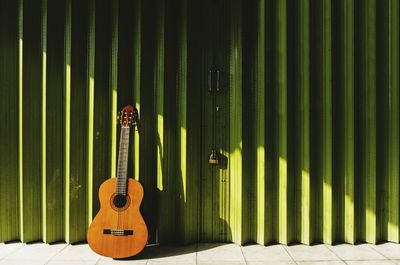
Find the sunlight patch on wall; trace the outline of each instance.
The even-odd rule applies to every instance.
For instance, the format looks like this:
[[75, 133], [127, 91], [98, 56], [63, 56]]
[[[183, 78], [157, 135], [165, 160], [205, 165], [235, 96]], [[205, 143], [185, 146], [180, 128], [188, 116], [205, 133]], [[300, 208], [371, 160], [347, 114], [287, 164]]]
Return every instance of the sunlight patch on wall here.
[[65, 205], [65, 238], [66, 242], [69, 242], [70, 207], [70, 107], [71, 79], [71, 65], [67, 62], [65, 69], [65, 83], [65, 125], [65, 142], [64, 146], [65, 154], [64, 172], [65, 176], [65, 183], [64, 181], [65, 189], [64, 187], [65, 195], [64, 199]]
[[265, 238], [264, 239], [265, 231], [265, 150], [264, 146], [258, 146], [257, 149], [257, 242], [264, 242]]
[[323, 234], [324, 242], [330, 242], [332, 238], [332, 187], [330, 183], [323, 182]]
[[112, 116], [111, 139], [111, 175], [113, 178], [116, 177], [116, 161], [117, 153], [116, 155], [117, 149], [116, 151], [117, 133], [115, 113], [117, 113], [117, 91], [116, 87], [112, 87], [111, 92], [111, 106], [112, 106], [111, 110]]
[[187, 178], [186, 180], [187, 175], [186, 164], [186, 151], [187, 147], [186, 145], [187, 141], [186, 128], [181, 127], [180, 130], [180, 161], [180, 167], [182, 180], [183, 192], [184, 199], [184, 203], [186, 203], [186, 192], [187, 188], [186, 184]]
[[47, 202], [46, 196], [47, 192], [46, 191], [46, 105], [47, 107], [46, 100], [46, 87], [47, 81], [46, 83], [47, 63], [47, 58], [46, 51], [43, 51], [42, 54], [42, 111], [41, 109], [42, 115], [42, 149], [41, 153], [42, 155], [41, 159], [42, 165], [41, 163], [42, 171], [42, 209], [42, 227], [43, 239], [46, 240], [46, 233], [47, 229], [46, 228], [47, 213], [46, 200]]
[[281, 157], [279, 157], [279, 210], [279, 242], [281, 242], [286, 243], [287, 241], [287, 160]]
[[398, 242], [399, 240], [399, 229], [398, 225], [390, 221], [389, 220], [388, 227], [388, 233], [390, 236], [389, 241]]
[[[242, 181], [243, 174], [242, 167], [242, 140], [239, 141], [238, 147], [231, 151], [229, 158], [230, 162], [229, 167], [230, 168], [229, 173], [229, 183], [226, 187], [226, 191], [229, 195], [223, 197], [227, 197], [230, 201], [229, 205], [226, 205], [228, 209], [226, 212], [229, 213], [229, 224], [231, 228], [232, 232], [232, 240], [235, 242], [241, 242], [242, 238], [242, 213], [243, 205], [242, 192], [243, 188]], [[224, 207], [225, 210], [225, 204]]]
[[376, 215], [374, 210], [368, 207], [367, 206], [366, 213], [366, 232], [365, 230], [366, 237], [366, 241], [370, 243], [375, 243], [376, 237]]
[[[140, 144], [139, 131], [139, 127], [138, 127], [133, 130], [134, 132], [134, 179], [138, 180], [139, 182], [140, 178], [139, 164], [140, 151], [140, 147], [139, 149]], [[140, 102], [136, 98], [135, 106], [138, 112], [139, 118], [139, 125], [140, 123]]]
[[304, 242], [307, 244], [311, 243], [310, 242], [310, 174], [307, 170], [302, 170], [301, 173], [302, 180], [301, 195], [301, 210], [302, 214], [301, 231], [302, 242]]
[[91, 74], [92, 74], [89, 78], [89, 84], [88, 103], [89, 101], [88, 108], [88, 141], [87, 145], [88, 151], [88, 166], [87, 170], [88, 178], [87, 189], [88, 197], [87, 201], [88, 213], [88, 226], [92, 219], [93, 204], [92, 199], [93, 201], [93, 146], [94, 124], [94, 84], [93, 69]]
[[354, 204], [353, 197], [347, 194], [345, 196], [345, 213], [346, 219], [345, 217], [346, 222], [345, 227], [345, 234], [347, 242], [349, 242], [353, 243], [354, 233]]
[[22, 0], [20, 0], [19, 19], [19, 36], [20, 34], [19, 43], [19, 57], [18, 77], [19, 97], [18, 101], [19, 107], [19, 122], [18, 126], [19, 130], [18, 151], [19, 157], [18, 155], [19, 162], [18, 166], [19, 176], [19, 207], [20, 213], [19, 211], [20, 217], [20, 237], [22, 242], [23, 240], [24, 231], [23, 218], [23, 31], [22, 27], [23, 22], [22, 13], [23, 13]]
[[157, 186], [158, 190], [163, 191], [163, 166], [164, 161], [163, 156], [163, 141], [164, 137], [163, 132], [163, 123], [164, 125], [163, 116], [159, 114], [157, 116], [157, 129], [158, 127], [157, 134], [158, 139], [157, 142]]

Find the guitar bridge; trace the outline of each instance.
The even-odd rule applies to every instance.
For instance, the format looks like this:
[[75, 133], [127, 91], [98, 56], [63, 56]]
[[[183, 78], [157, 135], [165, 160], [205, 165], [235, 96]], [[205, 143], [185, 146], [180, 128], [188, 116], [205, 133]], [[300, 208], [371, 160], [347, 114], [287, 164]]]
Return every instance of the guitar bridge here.
[[104, 229], [103, 232], [103, 234], [108, 234], [116, 236], [122, 236], [133, 235], [133, 230], [129, 230], [115, 229]]

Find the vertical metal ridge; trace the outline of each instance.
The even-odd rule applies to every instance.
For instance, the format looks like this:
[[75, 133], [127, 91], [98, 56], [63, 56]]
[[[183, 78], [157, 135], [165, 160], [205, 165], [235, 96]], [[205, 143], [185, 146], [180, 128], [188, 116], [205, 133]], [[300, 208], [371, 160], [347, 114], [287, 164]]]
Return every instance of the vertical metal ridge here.
[[[212, 14], [220, 11], [215, 4], [211, 6], [210, 0], [204, 7], [199, 3], [192, 3], [192, 15], [197, 19], [193, 21], [194, 29], [188, 31], [191, 33], [196, 31], [202, 34], [191, 34], [191, 55], [193, 59], [193, 65], [189, 65], [189, 73], [194, 77], [193, 84], [188, 85], [192, 87], [188, 105], [192, 104], [197, 107], [198, 115], [195, 108], [191, 112], [192, 116], [188, 121], [196, 118], [202, 122], [198, 125], [192, 122], [187, 125], [190, 126], [189, 135], [191, 130], [193, 135], [190, 139], [190, 145], [195, 146], [195, 135], [201, 140], [198, 146], [199, 157], [193, 156], [193, 160], [198, 159], [199, 183], [199, 189], [201, 193], [199, 203], [199, 216], [201, 220], [199, 223], [199, 239], [202, 241], [215, 241], [217, 240], [213, 233], [216, 218], [213, 218], [214, 212], [219, 210], [219, 199], [223, 195], [219, 193], [213, 194], [213, 186], [220, 181], [215, 178], [216, 170], [209, 166], [206, 160], [201, 159], [207, 155], [214, 146], [213, 127], [213, 95], [204, 89], [209, 85], [207, 75], [209, 70], [204, 68], [213, 67], [217, 62], [212, 61], [214, 53], [211, 50], [214, 44], [215, 32], [218, 28], [216, 23], [220, 24], [227, 19], [221, 12], [218, 16]], [[218, 212], [218, 217], [228, 221], [225, 210], [222, 213]], [[197, 105], [195, 100], [190, 100], [196, 96], [201, 99], [200, 104]], [[191, 174], [195, 175], [195, 161], [193, 161], [193, 171]], [[221, 46], [227, 42], [225, 41], [218, 41]], [[219, 61], [218, 66], [223, 65]], [[210, 38], [205, 37], [210, 35]]]
[[18, 149], [19, 167], [18, 165], [19, 181], [19, 209], [20, 239], [24, 243], [24, 217], [23, 213], [24, 209], [23, 198], [23, 12], [23, 0], [18, 0], [18, 30], [19, 44], [18, 59], [18, 96], [19, 114], [18, 121], [19, 119], [18, 132], [19, 132]]
[[270, 240], [266, 226], [266, 222], [271, 222], [267, 218], [266, 211], [267, 203], [271, 203], [266, 201], [265, 187], [266, 179], [266, 151], [271, 151], [266, 149], [266, 135], [265, 128], [266, 124], [265, 91], [266, 90], [265, 73], [265, 1], [262, 0], [257, 2], [258, 6], [257, 22], [258, 32], [256, 39], [257, 39], [257, 50], [255, 58], [256, 68], [256, 89], [254, 102], [255, 116], [254, 132], [256, 153], [256, 183], [257, 187], [256, 189], [257, 193], [256, 206], [257, 210], [256, 221], [257, 226], [256, 229], [256, 242], [264, 245]]
[[19, 137], [20, 115], [19, 110], [21, 105], [19, 103], [19, 39], [20, 35], [19, 28], [19, 1], [0, 1], [0, 95], [0, 165], [0, 242], [18, 240], [20, 235], [19, 210]]
[[24, 34], [23, 61], [23, 74], [22, 78], [23, 86], [23, 101], [24, 108], [22, 117], [24, 126], [23, 135], [23, 174], [22, 178], [23, 186], [23, 200], [24, 208], [23, 212], [24, 238], [24, 242], [30, 242], [42, 239], [41, 223], [42, 225], [42, 211], [41, 207], [42, 203], [41, 193], [42, 171], [42, 129], [42, 87], [41, 72], [42, 68], [41, 33], [41, 1], [24, 2], [24, 17], [23, 30], [27, 32]]
[[342, 8], [343, 25], [341, 29], [342, 33], [342, 54], [343, 66], [342, 71], [344, 98], [342, 99], [344, 102], [344, 126], [344, 152], [343, 156], [344, 166], [344, 190], [345, 194], [344, 205], [344, 241], [354, 245], [356, 240], [355, 229], [355, 191], [354, 166], [355, 160], [354, 139], [355, 139], [354, 124], [355, 120], [354, 115], [354, 43], [354, 0], [344, 0], [341, 2]]
[[141, 90], [140, 92], [141, 100], [140, 146], [140, 166], [139, 171], [142, 178], [141, 182], [147, 194], [144, 198], [142, 207], [145, 220], [155, 220], [148, 223], [149, 235], [150, 237], [149, 242], [156, 243], [158, 239], [156, 232], [157, 222], [155, 204], [156, 200], [155, 193], [157, 188], [156, 175], [157, 148], [155, 139], [156, 133], [155, 121], [154, 80], [154, 74], [156, 59], [155, 55], [156, 47], [156, 30], [156, 22], [149, 14], [154, 14], [155, 1], [141, 1], [141, 8], [142, 16], [141, 47], [142, 51], [141, 56], [141, 73], [140, 82]]
[[165, 10], [165, 0], [158, 0], [156, 3], [157, 8], [156, 12], [157, 16], [156, 29], [155, 66], [154, 71], [154, 89], [155, 93], [154, 97], [155, 105], [155, 119], [156, 155], [156, 183], [157, 193], [153, 193], [157, 200], [159, 207], [157, 216], [162, 216], [164, 217], [157, 220], [158, 232], [158, 237], [161, 243], [167, 241], [171, 225], [169, 213], [169, 198], [167, 189], [168, 187], [167, 163], [166, 154], [168, 154], [167, 147], [167, 142], [165, 128], [167, 122], [168, 122], [165, 111], [166, 104], [164, 100], [165, 91], [166, 87], [164, 74], [166, 61], [165, 56], [165, 48], [166, 43], [165, 38], [166, 25]]
[[111, 49], [111, 28], [113, 19], [112, 16], [113, 12], [111, 6], [112, 2], [108, 1], [96, 1], [95, 6], [95, 41], [94, 78], [94, 125], [93, 164], [93, 214], [99, 210], [99, 205], [98, 190], [103, 181], [114, 176], [110, 175], [111, 156], [111, 146], [110, 141], [111, 125], [110, 108], [111, 110], [110, 89]]
[[390, 177], [389, 174], [389, 122], [390, 86], [389, 65], [390, 61], [389, 46], [389, 25], [390, 21], [389, 14], [389, 0], [380, 1], [381, 4], [376, 5], [376, 21], [375, 25], [376, 29], [376, 49], [376, 84], [375, 100], [376, 108], [376, 122], [375, 126], [376, 136], [375, 158], [376, 162], [376, 185], [375, 189], [376, 193], [376, 241], [378, 242], [387, 238], [388, 232], [387, 228], [388, 218], [387, 210], [388, 208], [389, 189], [388, 182]]
[[64, 171], [65, 181], [64, 185], [65, 189], [64, 197], [65, 217], [64, 223], [65, 231], [65, 241], [70, 244], [70, 154], [70, 123], [71, 101], [71, 33], [72, 29], [71, 20], [71, 16], [72, 0], [66, 0], [65, 23], [65, 65], [65, 115], [64, 119], [65, 124], [64, 131], [65, 136], [64, 149], [65, 154], [64, 155]]
[[229, 201], [230, 206], [229, 215], [229, 220], [232, 232], [232, 241], [242, 244], [242, 211], [243, 207], [242, 202], [242, 147], [242, 75], [242, 16], [240, 12], [243, 4], [241, 0], [236, 0], [232, 2], [231, 9], [232, 7], [230, 21], [231, 22], [230, 49], [229, 60], [231, 75], [230, 107], [229, 124], [229, 156], [230, 160], [229, 165], [230, 182]]
[[[168, 233], [164, 233], [167, 237], [165, 241], [177, 243], [182, 241], [181, 218], [176, 218], [179, 211], [178, 204], [182, 199], [182, 192], [183, 189], [179, 174], [177, 174], [177, 165], [176, 160], [178, 151], [176, 143], [178, 134], [177, 129], [177, 94], [179, 79], [179, 35], [181, 30], [179, 26], [180, 18], [182, 12], [178, 0], [167, 3], [163, 0], [164, 24], [164, 89], [163, 93], [164, 107], [164, 152], [163, 157], [165, 180], [166, 186], [164, 190], [167, 199], [168, 209], [168, 218], [169, 222], [168, 229]], [[171, 231], [178, 231], [177, 235], [175, 239], [170, 239], [172, 236]]]
[[[256, 124], [252, 119], [256, 119], [257, 109], [257, 92], [259, 66], [258, 62], [258, 56], [264, 57], [263, 50], [257, 45], [260, 41], [256, 32], [260, 32], [263, 39], [265, 32], [261, 33], [259, 20], [260, 16], [264, 16], [263, 10], [257, 11], [260, 4], [256, 1], [252, 0], [241, 7], [242, 22], [240, 27], [242, 32], [242, 129], [242, 204], [242, 243], [251, 242], [257, 240], [257, 234], [262, 230], [261, 234], [264, 238], [264, 221], [261, 228], [258, 223], [259, 202], [257, 198], [260, 190], [257, 174], [257, 153], [256, 136], [257, 138]], [[265, 150], [264, 143], [259, 149]], [[265, 151], [259, 151], [264, 154], [264, 163], [265, 161]], [[265, 125], [265, 119], [259, 122]], [[265, 183], [265, 174], [263, 174], [263, 182]], [[255, 16], [245, 16], [250, 13]], [[266, 186], [263, 183], [263, 192]], [[261, 198], [264, 202], [265, 195]], [[262, 62], [264, 58], [259, 58]], [[265, 129], [262, 137], [264, 137]]]
[[[135, 8], [134, 39], [134, 85], [133, 90], [134, 105], [138, 111], [139, 117], [140, 121], [141, 107], [141, 95], [140, 91], [141, 77], [141, 23], [142, 16], [141, 9], [141, 0], [135, 0]], [[137, 181], [141, 179], [140, 172], [140, 165], [139, 161], [140, 157], [140, 138], [139, 127], [135, 129], [133, 142], [134, 148], [134, 177]]]
[[333, 219], [332, 210], [332, 55], [331, 51], [332, 47], [331, 40], [332, 25], [331, 18], [331, 0], [321, 2], [322, 7], [321, 14], [322, 31], [321, 56], [322, 70], [321, 74], [322, 104], [322, 118], [321, 122], [322, 130], [322, 169], [323, 185], [322, 189], [323, 195], [323, 243], [331, 244], [333, 240], [332, 234], [333, 227], [332, 223]]
[[363, 161], [365, 169], [365, 191], [364, 195], [365, 213], [365, 240], [369, 243], [376, 243], [377, 225], [376, 210], [376, 135], [376, 53], [376, 4], [375, 0], [367, 0], [364, 7], [363, 20], [364, 40], [362, 50], [363, 48], [363, 59], [365, 70], [364, 90], [365, 94], [365, 137], [364, 141], [365, 149], [365, 160]]
[[309, 30], [309, 7], [310, 3], [309, 0], [303, 0], [299, 2], [298, 15], [298, 40], [299, 45], [298, 50], [298, 58], [296, 72], [297, 70], [298, 102], [297, 101], [299, 113], [297, 114], [300, 137], [299, 149], [297, 158], [300, 166], [299, 171], [301, 179], [301, 221], [300, 242], [306, 244], [312, 244], [310, 205], [310, 187], [311, 183], [310, 176], [310, 105], [310, 84], [309, 80], [310, 76], [310, 66], [309, 55], [310, 57], [309, 42], [310, 37]]
[[286, 0], [276, 1], [275, 2], [274, 41], [274, 67], [276, 72], [274, 72], [274, 95], [277, 99], [274, 108], [274, 112], [275, 128], [274, 135], [276, 162], [275, 175], [277, 183], [278, 197], [276, 198], [278, 205], [277, 212], [274, 213], [278, 215], [277, 231], [278, 230], [277, 242], [284, 244], [288, 244], [288, 219], [287, 188], [288, 181], [287, 168], [287, 19]]
[[47, 1], [46, 46], [46, 79], [45, 77], [46, 86], [46, 178], [44, 183], [46, 191], [46, 202], [44, 206], [46, 213], [45, 223], [46, 225], [46, 231], [45, 242], [52, 243], [64, 239], [64, 219], [63, 215], [64, 211], [64, 152], [64, 139], [65, 109], [64, 105], [65, 101], [65, 59], [64, 61], [65, 41], [64, 25], [65, 23], [65, 1], [62, 1], [63, 5], [51, 1]]
[[156, 56], [155, 83], [155, 96], [154, 100], [156, 101], [156, 123], [157, 150], [157, 186], [158, 190], [163, 191], [164, 179], [163, 163], [164, 149], [164, 94], [165, 84], [164, 80], [165, 48], [165, 4], [164, 0], [159, 0], [158, 7], [157, 36]]
[[356, 240], [355, 229], [355, 206], [354, 185], [355, 181], [354, 177], [355, 149], [354, 142], [355, 138], [354, 125], [355, 120], [354, 117], [354, 0], [348, 1], [344, 0], [340, 2], [341, 10], [341, 31], [340, 36], [341, 66], [340, 75], [341, 79], [340, 83], [341, 97], [341, 105], [344, 109], [340, 118], [344, 127], [342, 132], [343, 136], [342, 143], [344, 153], [341, 157], [343, 164], [343, 172], [344, 176], [343, 181], [344, 188], [342, 197], [344, 196], [343, 214], [344, 218], [343, 222], [343, 239], [350, 244], [354, 244]]
[[188, 90], [187, 81], [187, 69], [188, 65], [187, 44], [187, 0], [182, 0], [178, 2], [181, 4], [179, 18], [178, 48], [178, 70], [177, 77], [178, 75], [177, 92], [177, 124], [176, 128], [177, 136], [177, 145], [176, 150], [177, 152], [176, 161], [178, 161], [177, 170], [177, 176], [181, 178], [182, 191], [179, 195], [180, 201], [180, 207], [178, 213], [181, 213], [181, 219], [180, 223], [182, 226], [182, 242], [190, 242], [192, 218], [190, 211], [189, 201], [187, 198], [187, 194], [189, 187], [187, 168], [188, 159], [187, 154], [188, 150], [187, 145], [187, 136], [188, 132], [187, 123], [187, 88]]
[[198, 121], [202, 119], [202, 113], [197, 110], [202, 110], [202, 101], [201, 96], [203, 92], [200, 88], [199, 71], [199, 66], [197, 62], [203, 58], [203, 50], [201, 46], [199, 50], [195, 49], [199, 39], [205, 32], [199, 29], [198, 18], [202, 16], [203, 10], [198, 7], [198, 2], [185, 0], [186, 15], [184, 19], [186, 20], [186, 44], [187, 52], [186, 56], [187, 60], [186, 64], [186, 94], [187, 92], [186, 103], [187, 108], [186, 117], [186, 146], [182, 147], [187, 149], [186, 168], [187, 175], [186, 182], [186, 195], [185, 212], [184, 217], [187, 221], [185, 225], [184, 239], [190, 242], [200, 241], [204, 235], [202, 234], [203, 228], [201, 225], [202, 215], [202, 208], [200, 202], [201, 195], [203, 191], [200, 184], [203, 183], [202, 175], [202, 162], [201, 157], [203, 139], [201, 137], [202, 128]]
[[[135, 56], [134, 52], [135, 46], [135, 29], [134, 22], [138, 20], [132, 16], [134, 11], [135, 5], [134, 1], [129, 1], [123, 0], [119, 1], [118, 22], [118, 60], [117, 64], [118, 70], [118, 74], [117, 81], [118, 85], [117, 106], [119, 111], [127, 104], [134, 105], [134, 70], [135, 72], [134, 65]], [[134, 169], [134, 144], [132, 139], [129, 146], [128, 163], [128, 177], [132, 177]], [[117, 122], [117, 132], [121, 131], [118, 123]], [[134, 136], [134, 128], [132, 128], [132, 133]], [[119, 141], [119, 133], [116, 141]], [[104, 20], [101, 16], [99, 20]]]
[[41, 171], [42, 176], [41, 191], [42, 224], [42, 240], [47, 243], [47, 206], [46, 202], [47, 194], [46, 183], [47, 185], [46, 168], [47, 168], [46, 163], [46, 113], [47, 103], [46, 105], [47, 77], [46, 79], [47, 71], [47, 0], [42, 0], [41, 30], [42, 54], [42, 80], [41, 78], [42, 86], [42, 110], [41, 108], [42, 121], [41, 128], [42, 132], [41, 143], [42, 141], [41, 150]]
[[388, 174], [389, 172], [388, 189], [388, 233], [387, 240], [390, 241], [399, 243], [400, 230], [399, 229], [399, 148], [399, 106], [399, 60], [400, 62], [399, 53], [399, 19], [400, 13], [399, 6], [399, 1], [395, 0], [389, 0], [389, 47], [389, 96], [389, 125]]
[[119, 1], [112, 1], [112, 10], [111, 43], [111, 58], [110, 81], [110, 130], [111, 134], [110, 143], [110, 168], [109, 177], [116, 177], [116, 163], [117, 155], [116, 151], [117, 147], [117, 110], [117, 102], [118, 80], [118, 21], [119, 5]]
[[275, 28], [274, 24], [275, 18], [275, 10], [273, 1], [266, 1], [264, 10], [265, 14], [264, 18], [265, 20], [265, 48], [265, 60], [264, 58], [265, 67], [263, 75], [265, 75], [265, 121], [266, 125], [265, 132], [265, 167], [266, 171], [265, 176], [265, 197], [266, 231], [266, 243], [277, 242], [278, 218], [277, 208], [278, 204], [276, 199], [278, 192], [276, 178], [276, 159], [275, 128], [275, 105], [275, 78], [274, 74], [275, 58], [274, 54], [275, 48], [274, 36], [275, 32]]
[[88, 99], [87, 108], [88, 108], [87, 115], [88, 113], [87, 148], [88, 155], [87, 162], [87, 225], [89, 226], [92, 220], [93, 216], [93, 165], [94, 123], [94, 97], [95, 75], [95, 20], [96, 22], [95, 13], [95, 0], [89, 0], [89, 8], [88, 51], [88, 86]]
[[70, 163], [70, 209], [71, 213], [70, 226], [70, 241], [73, 243], [82, 241], [86, 239], [87, 220], [88, 187], [88, 131], [89, 127], [88, 120], [88, 101], [89, 95], [88, 91], [89, 79], [88, 73], [89, 56], [88, 52], [89, 42], [89, 0], [81, 1], [72, 0], [72, 19], [71, 60], [71, 103], [74, 107], [71, 110], [71, 129], [70, 133], [71, 137], [71, 143], [70, 148], [71, 152]]

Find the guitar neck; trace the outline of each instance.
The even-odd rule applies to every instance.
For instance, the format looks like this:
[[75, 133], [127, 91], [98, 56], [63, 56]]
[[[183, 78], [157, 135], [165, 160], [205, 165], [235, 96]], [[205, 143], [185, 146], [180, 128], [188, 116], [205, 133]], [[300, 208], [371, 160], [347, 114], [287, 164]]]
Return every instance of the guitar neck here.
[[129, 141], [129, 137], [130, 127], [126, 127], [122, 126], [121, 129], [120, 142], [118, 159], [117, 174], [117, 186], [116, 188], [117, 194], [121, 194], [126, 195], [127, 183], [127, 167], [128, 163]]

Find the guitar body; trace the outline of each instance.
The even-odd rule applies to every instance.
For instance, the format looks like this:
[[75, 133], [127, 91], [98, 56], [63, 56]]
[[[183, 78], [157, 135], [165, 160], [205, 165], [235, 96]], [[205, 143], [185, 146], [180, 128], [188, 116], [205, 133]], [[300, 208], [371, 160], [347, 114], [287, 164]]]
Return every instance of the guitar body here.
[[119, 208], [115, 206], [114, 200], [116, 195], [116, 178], [105, 180], [99, 189], [100, 209], [90, 226], [87, 233], [87, 237], [88, 243], [92, 250], [101, 255], [114, 258], [124, 258], [132, 256], [140, 252], [146, 245], [148, 237], [148, 233], [146, 225], [139, 209], [144, 193], [142, 185], [137, 181], [133, 179], [128, 179], [127, 187], [126, 202], [124, 206]]

